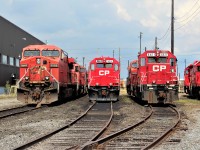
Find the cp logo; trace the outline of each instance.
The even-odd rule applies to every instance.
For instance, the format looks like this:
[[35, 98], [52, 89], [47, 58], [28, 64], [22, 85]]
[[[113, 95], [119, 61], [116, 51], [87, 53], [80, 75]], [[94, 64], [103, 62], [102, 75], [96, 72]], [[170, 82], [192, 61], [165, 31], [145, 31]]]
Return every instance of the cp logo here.
[[153, 65], [153, 71], [156, 72], [161, 71], [166, 69], [166, 66], [164, 65], [159, 65], [161, 66], [157, 65]]
[[109, 70], [99, 70], [99, 75], [102, 76], [106, 75], [110, 73]]

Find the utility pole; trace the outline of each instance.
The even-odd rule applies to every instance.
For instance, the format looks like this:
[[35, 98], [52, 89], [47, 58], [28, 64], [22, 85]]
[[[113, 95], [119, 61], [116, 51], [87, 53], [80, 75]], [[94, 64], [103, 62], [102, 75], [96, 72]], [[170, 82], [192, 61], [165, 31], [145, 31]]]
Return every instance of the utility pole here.
[[119, 50], [119, 62], [121, 65], [120, 54], [120, 47]]
[[128, 61], [128, 68], [129, 66], [129, 59]]
[[113, 51], [113, 59], [114, 57], [114, 49]]
[[141, 44], [142, 34], [144, 33], [140, 32], [140, 37], [139, 35], [140, 41], [140, 55], [141, 53]]
[[186, 67], [186, 58], [184, 62], [185, 62], [185, 69]]
[[83, 57], [83, 66], [84, 68], [84, 63], [85, 57]]
[[155, 50], [158, 50], [157, 43], [157, 37], [155, 37]]
[[172, 0], [172, 6], [171, 10], [172, 8], [171, 13], [171, 53], [174, 54], [174, 0]]

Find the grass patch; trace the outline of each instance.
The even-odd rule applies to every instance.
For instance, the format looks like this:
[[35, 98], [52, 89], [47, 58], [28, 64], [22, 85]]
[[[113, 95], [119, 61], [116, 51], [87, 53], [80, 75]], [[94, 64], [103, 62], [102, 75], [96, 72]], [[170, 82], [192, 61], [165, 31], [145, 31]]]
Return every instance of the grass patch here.
[[17, 97], [16, 96], [16, 94], [7, 94], [9, 95], [5, 94], [0, 94], [0, 99], [11, 98]]
[[185, 104], [196, 105], [200, 105], [200, 100], [194, 99], [180, 99], [177, 101], [175, 101], [175, 103], [180, 104]]

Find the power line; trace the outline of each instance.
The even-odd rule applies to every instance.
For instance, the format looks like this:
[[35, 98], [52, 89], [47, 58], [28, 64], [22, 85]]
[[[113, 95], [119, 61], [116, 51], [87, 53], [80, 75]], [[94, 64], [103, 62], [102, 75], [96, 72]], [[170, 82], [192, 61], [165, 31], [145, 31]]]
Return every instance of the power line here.
[[178, 20], [184, 17], [191, 12], [191, 11], [196, 5], [199, 1], [200, 0], [197, 0], [194, 4], [190, 9], [190, 10], [186, 12], [188, 13], [186, 13], [182, 16], [177, 19]]
[[158, 38], [158, 40], [162, 40], [168, 33], [170, 29], [171, 25], [171, 23], [170, 23], [168, 28], [164, 35], [160, 38]]
[[[184, 24], [181, 26], [180, 26], [174, 30], [178, 30], [183, 27], [187, 24], [200, 13], [200, 11], [189, 20]], [[199, 6], [199, 8], [200, 8], [200, 7]]]
[[180, 23], [185, 21], [191, 18], [200, 8], [200, 5], [192, 14], [183, 20], [179, 21], [176, 22], [179, 23]]

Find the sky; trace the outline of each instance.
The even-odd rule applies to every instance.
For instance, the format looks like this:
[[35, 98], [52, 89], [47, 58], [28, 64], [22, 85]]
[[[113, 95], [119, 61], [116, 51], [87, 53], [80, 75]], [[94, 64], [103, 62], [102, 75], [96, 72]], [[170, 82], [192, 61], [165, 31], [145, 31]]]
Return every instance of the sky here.
[[[108, 56], [112, 57], [114, 52], [114, 57], [118, 59], [120, 49], [121, 71], [121, 78], [126, 78], [128, 61], [137, 59], [137, 55], [140, 49], [140, 32], [142, 32], [141, 47], [143, 52], [146, 46], [147, 49], [154, 49], [155, 45], [155, 37], [158, 37], [158, 45], [159, 49], [167, 50], [171, 49], [170, 25], [171, 19], [171, 0], [33, 0], [0, 0], [0, 15], [42, 41], [60, 47], [68, 53], [69, 57], [75, 57], [81, 65], [83, 61], [84, 56], [86, 65], [95, 57], [104, 56]], [[185, 66], [185, 59], [187, 66], [195, 60], [199, 60], [200, 54], [200, 0], [175, 0], [175, 48], [174, 53], [178, 60], [178, 74], [179, 72], [182, 79]]]

